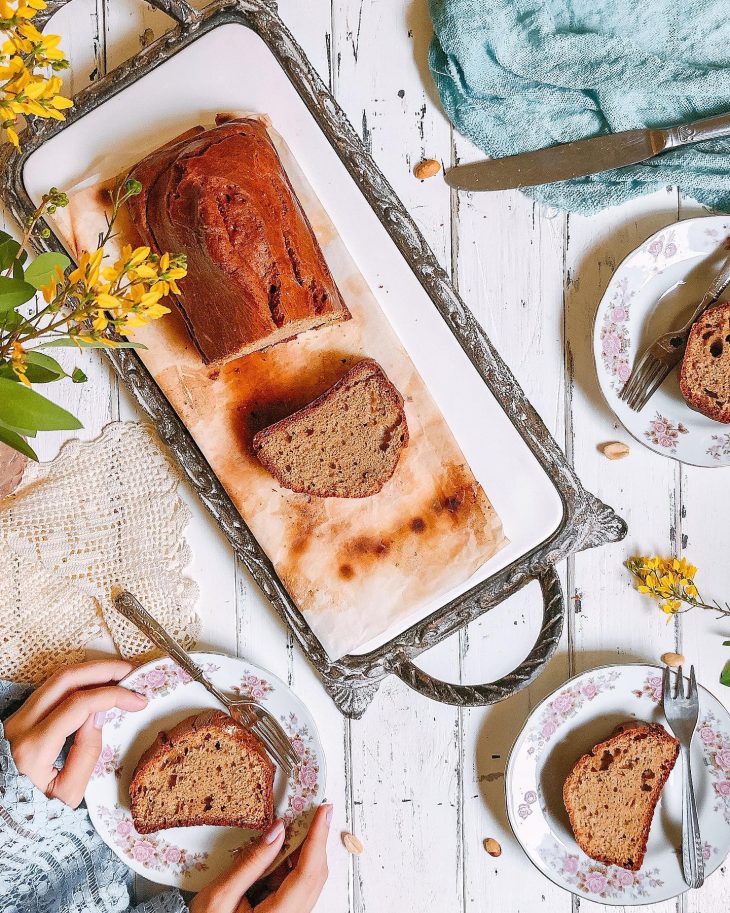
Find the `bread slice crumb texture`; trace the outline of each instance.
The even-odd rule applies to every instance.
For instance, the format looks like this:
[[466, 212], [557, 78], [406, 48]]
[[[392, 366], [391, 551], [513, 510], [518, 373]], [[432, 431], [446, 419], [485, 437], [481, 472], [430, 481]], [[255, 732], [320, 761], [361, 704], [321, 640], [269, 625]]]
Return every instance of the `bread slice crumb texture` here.
[[273, 821], [273, 790], [274, 766], [255, 737], [221, 711], [206, 711], [187, 718], [168, 733], [162, 732], [138, 762], [130, 787], [131, 809], [135, 827], [139, 833], [150, 833], [164, 828], [200, 825], [224, 825], [259, 830], [266, 828]]
[[253, 449], [260, 462], [285, 488], [312, 496], [358, 498], [367, 497], [379, 492], [394, 473], [402, 451], [407, 445], [409, 437], [402, 397], [375, 361], [366, 358], [354, 366], [331, 388], [303, 409], [257, 433], [253, 440]]
[[564, 802], [577, 843], [590, 858], [609, 865], [616, 865], [631, 871], [638, 871], [643, 863], [650, 829], [655, 809], [665, 783], [676, 761], [680, 744], [660, 726], [653, 724], [639, 724], [619, 732], [608, 740], [600, 743], [579, 759], [565, 782], [563, 792]]
[[710, 418], [723, 423], [730, 423], [730, 303], [724, 303], [708, 309], [695, 323], [690, 333], [680, 370], [679, 382], [682, 394], [691, 406]]

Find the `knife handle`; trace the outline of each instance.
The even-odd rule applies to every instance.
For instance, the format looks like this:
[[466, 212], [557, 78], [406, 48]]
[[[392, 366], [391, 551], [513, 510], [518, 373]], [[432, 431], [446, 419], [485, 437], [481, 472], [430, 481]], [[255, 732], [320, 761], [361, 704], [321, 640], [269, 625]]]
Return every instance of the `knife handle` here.
[[665, 149], [675, 148], [680, 146], [718, 138], [730, 137], [730, 112], [706, 118], [697, 121], [668, 128], [664, 131], [666, 138]]

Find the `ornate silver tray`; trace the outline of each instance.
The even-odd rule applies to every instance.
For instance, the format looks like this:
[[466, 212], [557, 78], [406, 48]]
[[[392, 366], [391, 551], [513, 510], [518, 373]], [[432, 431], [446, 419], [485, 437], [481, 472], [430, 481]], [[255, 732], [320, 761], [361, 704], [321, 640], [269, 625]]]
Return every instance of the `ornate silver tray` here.
[[[562, 521], [547, 540], [373, 651], [331, 661], [285, 589], [271, 565], [189, 433], [133, 350], [112, 350], [107, 354], [116, 370], [171, 449], [198, 494], [261, 589], [292, 630], [293, 635], [322, 678], [323, 684], [343, 714], [356, 718], [363, 714], [383, 678], [393, 673], [418, 692], [433, 699], [461, 706], [488, 705], [509, 696], [534, 681], [558, 646], [565, 613], [565, 602], [555, 565], [574, 552], [621, 539], [627, 530], [623, 520], [583, 487], [568, 462], [473, 315], [463, 303], [409, 215], [335, 101], [280, 18], [273, 0], [217, 0], [199, 12], [183, 0], [151, 0], [152, 4], [175, 20], [175, 26], [143, 51], [76, 96], [65, 122], [30, 120], [22, 151], [2, 150], [3, 197], [20, 223], [34, 208], [22, 180], [26, 160], [47, 141], [213, 29], [232, 23], [253, 30], [265, 43], [474, 367], [558, 492], [563, 508]], [[414, 658], [480, 616], [534, 579], [540, 583], [543, 599], [543, 618], [540, 633], [529, 655], [517, 668], [499, 680], [483, 685], [456, 684], [435, 679], [414, 664]], [[43, 16], [48, 18], [70, 0], [50, 0]], [[43, 243], [46, 249], [63, 249], [53, 235]]]

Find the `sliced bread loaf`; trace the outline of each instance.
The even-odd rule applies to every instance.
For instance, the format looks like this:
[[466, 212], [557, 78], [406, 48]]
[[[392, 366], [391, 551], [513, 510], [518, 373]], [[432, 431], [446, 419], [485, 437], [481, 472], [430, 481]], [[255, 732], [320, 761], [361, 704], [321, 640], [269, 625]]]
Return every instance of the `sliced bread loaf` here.
[[393, 475], [401, 453], [409, 438], [402, 397], [375, 361], [367, 358], [357, 363], [330, 389], [298, 412], [258, 432], [253, 439], [253, 449], [258, 459], [285, 488], [312, 496], [362, 498], [378, 493]]
[[273, 784], [275, 768], [257, 739], [222, 711], [210, 710], [188, 717], [168, 732], [160, 732], [154, 742], [142, 755], [135, 769], [130, 787], [131, 809], [135, 827], [142, 834], [167, 828], [209, 824], [262, 830], [271, 824], [273, 817]]
[[695, 323], [690, 333], [680, 370], [679, 380], [681, 392], [690, 405], [710, 418], [723, 423], [730, 423], [730, 301], [708, 309]]
[[659, 725], [643, 723], [628, 727], [622, 727], [610, 738], [600, 743], [578, 760], [565, 782], [563, 790], [564, 802], [577, 843], [589, 857], [605, 864], [618, 866], [631, 871], [638, 871], [643, 863], [653, 815], [664, 785], [676, 761], [680, 744]]

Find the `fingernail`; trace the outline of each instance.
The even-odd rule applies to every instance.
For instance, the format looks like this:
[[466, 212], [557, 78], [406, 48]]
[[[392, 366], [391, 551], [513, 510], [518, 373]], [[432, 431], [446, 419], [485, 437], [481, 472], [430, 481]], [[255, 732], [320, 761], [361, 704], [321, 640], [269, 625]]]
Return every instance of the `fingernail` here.
[[267, 844], [272, 844], [277, 840], [284, 831], [284, 821], [281, 819], [277, 819], [263, 836], [263, 841]]
[[95, 713], [93, 723], [94, 727], [100, 730], [102, 729], [106, 718], [106, 711], [100, 711]]
[[146, 695], [142, 693], [137, 691], [133, 691], [132, 693], [141, 700], [142, 704], [142, 706], [146, 706], [148, 702], [148, 699]]
[[326, 806], [327, 810], [325, 814], [326, 824], [331, 824], [333, 816], [333, 805], [329, 804], [331, 805]]

